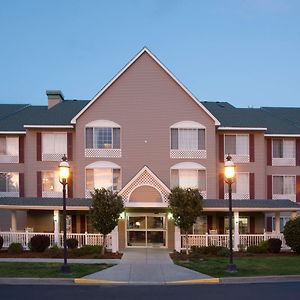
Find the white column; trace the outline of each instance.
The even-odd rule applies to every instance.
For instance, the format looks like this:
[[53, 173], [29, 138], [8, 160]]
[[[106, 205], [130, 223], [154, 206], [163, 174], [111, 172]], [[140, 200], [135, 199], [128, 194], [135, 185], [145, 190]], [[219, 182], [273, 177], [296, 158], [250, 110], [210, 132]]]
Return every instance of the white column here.
[[275, 232], [276, 234], [280, 234], [280, 212], [276, 212], [275, 215]]
[[16, 210], [11, 210], [11, 231], [16, 231], [17, 229], [17, 223], [16, 214]]
[[119, 250], [118, 235], [118, 227], [117, 225], [111, 233], [112, 235], [112, 252], [114, 253], [118, 251]]
[[234, 213], [234, 234], [233, 249], [234, 251], [238, 251], [238, 245], [240, 244], [239, 231], [239, 213], [240, 212], [236, 211]]
[[177, 226], [175, 226], [174, 234], [174, 238], [175, 244], [174, 242], [174, 247], [177, 252], [180, 252], [181, 250], [181, 237], [180, 228]]
[[60, 229], [59, 212], [59, 210], [54, 210], [53, 214], [54, 226], [54, 243], [58, 246], [60, 246], [60, 240], [59, 235]]

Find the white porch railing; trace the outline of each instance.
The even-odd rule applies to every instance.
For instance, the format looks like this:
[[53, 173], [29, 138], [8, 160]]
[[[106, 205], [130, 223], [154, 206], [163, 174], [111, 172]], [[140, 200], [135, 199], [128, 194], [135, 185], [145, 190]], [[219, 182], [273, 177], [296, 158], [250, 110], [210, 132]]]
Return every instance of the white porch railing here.
[[[33, 232], [25, 231], [23, 232], [0, 232], [0, 236], [2, 236], [4, 241], [3, 243], [3, 247], [8, 247], [12, 243], [20, 243], [26, 249], [28, 249], [28, 245], [32, 237], [36, 235], [45, 235], [49, 236], [50, 240], [50, 248], [55, 244], [55, 237], [54, 233], [49, 233]], [[67, 239], [74, 238], [78, 240], [78, 246], [81, 247], [84, 245], [103, 245], [103, 235], [98, 233], [93, 234], [93, 233], [67, 233]], [[107, 249], [112, 249], [112, 238], [111, 234], [107, 235], [106, 243]], [[59, 233], [59, 246], [63, 244], [63, 233]]]
[[[188, 235], [189, 248], [192, 246], [212, 246], [210, 245], [218, 246], [229, 247], [229, 234], [212, 234], [192, 235]], [[239, 234], [239, 244], [247, 247], [251, 245], [259, 245], [263, 241], [265, 241], [271, 238], [279, 238], [282, 242], [282, 249], [286, 250], [290, 248], [286, 244], [283, 234], [279, 233], [280, 234], [274, 233], [266, 233], [262, 234]], [[181, 249], [186, 249], [186, 240], [185, 235], [181, 235]], [[234, 234], [233, 239], [234, 241]]]

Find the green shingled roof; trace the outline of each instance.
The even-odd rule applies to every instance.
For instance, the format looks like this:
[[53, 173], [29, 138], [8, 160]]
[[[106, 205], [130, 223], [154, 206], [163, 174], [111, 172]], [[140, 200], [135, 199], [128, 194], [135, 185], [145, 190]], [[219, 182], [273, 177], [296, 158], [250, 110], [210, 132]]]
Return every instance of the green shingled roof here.
[[25, 108], [29, 104], [0, 104], [0, 120], [17, 112]]
[[[0, 118], [0, 131], [24, 131], [24, 125], [70, 125], [72, 118], [90, 101], [82, 100], [65, 100], [60, 103], [49, 109], [47, 106], [33, 106], [29, 105], [20, 110]], [[0, 106], [0, 111], [2, 111], [3, 103]]]
[[[209, 102], [205, 101], [201, 103], [220, 121], [222, 127], [246, 127], [267, 128], [266, 133], [273, 134], [300, 134], [300, 118], [297, 124], [293, 118], [297, 120], [297, 114], [300, 117], [300, 109], [296, 109], [290, 108], [293, 113], [286, 113], [286, 118], [279, 117], [281, 108], [278, 108], [278, 115], [276, 114], [268, 108], [237, 108], [226, 102]], [[276, 110], [277, 108], [273, 109]]]

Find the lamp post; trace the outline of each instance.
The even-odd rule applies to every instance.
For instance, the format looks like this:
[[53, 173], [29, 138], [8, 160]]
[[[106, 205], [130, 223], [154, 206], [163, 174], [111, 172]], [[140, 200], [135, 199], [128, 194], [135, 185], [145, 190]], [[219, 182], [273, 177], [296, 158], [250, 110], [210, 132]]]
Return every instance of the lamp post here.
[[70, 268], [68, 264], [67, 263], [67, 247], [66, 242], [67, 238], [66, 219], [66, 185], [69, 183], [67, 182], [69, 175], [69, 171], [70, 167], [65, 154], [62, 158], [62, 160], [59, 165], [59, 180], [63, 187], [63, 228], [64, 232], [63, 236], [64, 256], [64, 263], [62, 267], [61, 266], [61, 271], [64, 273], [70, 273]]
[[233, 228], [232, 223], [232, 183], [234, 182], [235, 174], [235, 166], [230, 155], [226, 156], [226, 161], [224, 165], [224, 169], [225, 181], [228, 185], [229, 203], [229, 251], [230, 249], [229, 258], [229, 263], [227, 267], [227, 271], [230, 272], [236, 272], [237, 270], [236, 266], [233, 262], [233, 251], [232, 230]]

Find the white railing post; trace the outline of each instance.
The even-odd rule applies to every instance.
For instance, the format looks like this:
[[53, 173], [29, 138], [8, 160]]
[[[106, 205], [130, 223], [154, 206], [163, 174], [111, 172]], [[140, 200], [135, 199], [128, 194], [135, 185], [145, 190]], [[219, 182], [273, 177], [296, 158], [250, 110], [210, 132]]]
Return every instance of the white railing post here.
[[26, 227], [25, 236], [25, 242], [26, 246], [25, 246], [28, 251], [29, 249], [29, 239], [28, 230]]
[[174, 245], [175, 251], [180, 252], [182, 247], [184, 246], [182, 245], [181, 244], [181, 239], [180, 228], [177, 226], [175, 226], [175, 231], [174, 235], [175, 237], [175, 241]]
[[84, 240], [84, 245], [87, 245], [88, 243], [87, 238], [88, 240], [87, 231], [85, 231]]
[[208, 234], [206, 231], [205, 238], [205, 245], [207, 248], [208, 244]]
[[239, 213], [240, 212], [236, 211], [234, 213], [234, 236], [233, 249], [234, 251], [238, 251], [239, 239], [240, 239], [239, 236]]
[[57, 244], [55, 245], [60, 246], [60, 240], [59, 233], [60, 229], [59, 222], [60, 224], [59, 219], [59, 212], [58, 210], [54, 210], [53, 218], [54, 222], [54, 244]]
[[116, 226], [111, 233], [111, 240], [112, 246], [111, 244], [112, 250], [113, 254], [114, 253], [118, 251], [118, 226]]

